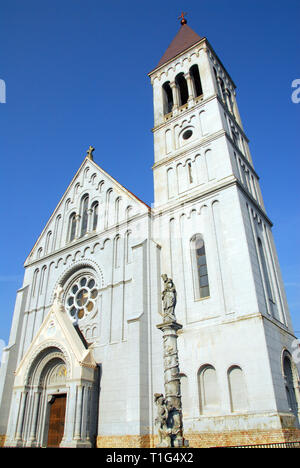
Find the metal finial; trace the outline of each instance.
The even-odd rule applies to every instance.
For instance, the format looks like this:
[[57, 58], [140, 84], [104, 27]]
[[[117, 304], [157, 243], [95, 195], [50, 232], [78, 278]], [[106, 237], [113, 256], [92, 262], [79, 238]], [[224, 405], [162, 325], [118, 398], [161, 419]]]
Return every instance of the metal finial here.
[[181, 25], [187, 24], [187, 21], [185, 17], [187, 14], [186, 12], [182, 12], [180, 16], [177, 18], [181, 20]]

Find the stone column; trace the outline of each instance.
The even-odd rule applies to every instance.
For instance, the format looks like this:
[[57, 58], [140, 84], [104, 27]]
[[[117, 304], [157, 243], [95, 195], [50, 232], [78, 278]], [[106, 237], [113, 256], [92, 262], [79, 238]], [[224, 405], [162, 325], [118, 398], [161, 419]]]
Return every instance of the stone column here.
[[178, 109], [179, 105], [178, 95], [178, 91], [177, 86], [175, 82], [170, 82], [170, 86], [172, 90], [173, 100], [173, 110]]
[[23, 391], [21, 395], [21, 399], [20, 406], [19, 416], [17, 424], [16, 435], [15, 437], [17, 442], [21, 442], [22, 441], [22, 437], [24, 418], [26, 405], [27, 397], [27, 392], [25, 391]]
[[192, 79], [189, 73], [187, 73], [184, 75], [187, 83], [189, 98], [188, 96], [188, 101], [192, 101], [194, 98], [194, 92]]
[[30, 438], [29, 438], [31, 447], [32, 446], [34, 446], [36, 442], [37, 425], [38, 419], [38, 414], [40, 398], [40, 391], [36, 391], [34, 394], [33, 401], [33, 409], [32, 424], [30, 434]]
[[80, 384], [77, 388], [77, 394], [76, 409], [76, 413], [74, 437], [75, 440], [80, 440], [81, 438], [81, 432], [82, 412], [82, 398], [83, 388]]
[[87, 211], [88, 215], [87, 232], [88, 233], [92, 231], [93, 223], [93, 211], [90, 207]]
[[164, 384], [166, 406], [168, 411], [167, 425], [170, 430], [170, 447], [182, 447], [183, 445], [182, 403], [181, 400], [180, 375], [178, 357], [177, 340], [178, 336], [177, 331], [181, 329], [182, 325], [174, 321], [157, 325], [157, 328], [163, 332]]
[[78, 213], [76, 216], [76, 228], [75, 239], [78, 239], [80, 237], [81, 225], [81, 217]]
[[178, 357], [177, 339], [178, 337], [177, 333], [183, 326], [176, 321], [175, 313], [175, 309], [177, 298], [177, 293], [173, 281], [164, 274], [162, 277], [165, 287], [162, 293], [163, 307], [163, 323], [157, 325], [157, 328], [163, 332], [163, 352], [164, 374], [164, 384], [165, 396], [157, 393], [153, 396], [157, 407], [157, 416], [155, 423], [158, 432], [159, 440], [158, 447], [177, 447], [188, 446], [188, 441], [185, 441], [183, 435], [182, 409], [179, 362]]

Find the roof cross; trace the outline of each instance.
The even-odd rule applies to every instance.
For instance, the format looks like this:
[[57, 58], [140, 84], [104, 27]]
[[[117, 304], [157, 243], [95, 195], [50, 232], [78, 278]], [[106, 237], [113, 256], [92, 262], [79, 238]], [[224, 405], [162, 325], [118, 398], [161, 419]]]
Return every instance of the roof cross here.
[[181, 19], [181, 25], [187, 24], [187, 21], [185, 17], [187, 14], [186, 12], [182, 12], [180, 16], [179, 15], [178, 19]]
[[87, 151], [87, 157], [92, 160], [93, 160], [93, 152], [95, 149], [94, 147], [90, 145], [88, 150]]

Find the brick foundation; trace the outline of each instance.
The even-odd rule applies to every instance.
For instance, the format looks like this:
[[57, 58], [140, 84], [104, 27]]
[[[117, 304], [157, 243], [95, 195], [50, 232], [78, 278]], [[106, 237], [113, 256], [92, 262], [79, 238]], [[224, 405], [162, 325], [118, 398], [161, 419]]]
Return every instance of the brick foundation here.
[[145, 448], [154, 447], [154, 440], [153, 442], [154, 437], [148, 434], [149, 435], [131, 435], [109, 436], [98, 436], [96, 444], [97, 448]]
[[[185, 437], [189, 442], [189, 447], [194, 448], [203, 448], [229, 446], [246, 445], [265, 444], [291, 442], [300, 440], [300, 429], [292, 429], [251, 430], [243, 431], [227, 431], [221, 432], [185, 433]], [[145, 435], [141, 436], [135, 435], [121, 435], [119, 436], [97, 436], [97, 448], [155, 448], [157, 441], [157, 436]]]
[[216, 433], [185, 433], [185, 437], [189, 442], [190, 447], [197, 448], [203, 448], [229, 446], [245, 445], [266, 444], [299, 441], [300, 439], [300, 429], [272, 429], [270, 430], [258, 430], [236, 431], [227, 431]]
[[0, 448], [4, 446], [6, 438], [6, 435], [0, 435]]

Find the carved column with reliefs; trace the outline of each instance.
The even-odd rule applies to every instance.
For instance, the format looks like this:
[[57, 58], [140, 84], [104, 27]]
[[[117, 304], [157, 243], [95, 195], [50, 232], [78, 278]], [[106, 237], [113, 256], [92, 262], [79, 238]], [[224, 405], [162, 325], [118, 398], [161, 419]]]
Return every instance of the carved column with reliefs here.
[[157, 406], [157, 417], [155, 421], [155, 425], [158, 431], [159, 441], [158, 447], [179, 447], [188, 446], [188, 441], [184, 440], [183, 433], [182, 410], [180, 375], [177, 342], [178, 335], [177, 334], [178, 330], [182, 329], [182, 325], [177, 323], [175, 315], [176, 297], [177, 293], [173, 281], [165, 275], [162, 275], [165, 287], [162, 293], [163, 307], [163, 323], [157, 325], [157, 328], [163, 332], [163, 350], [164, 372], [164, 385], [165, 395], [159, 394], [154, 395], [155, 402]]

